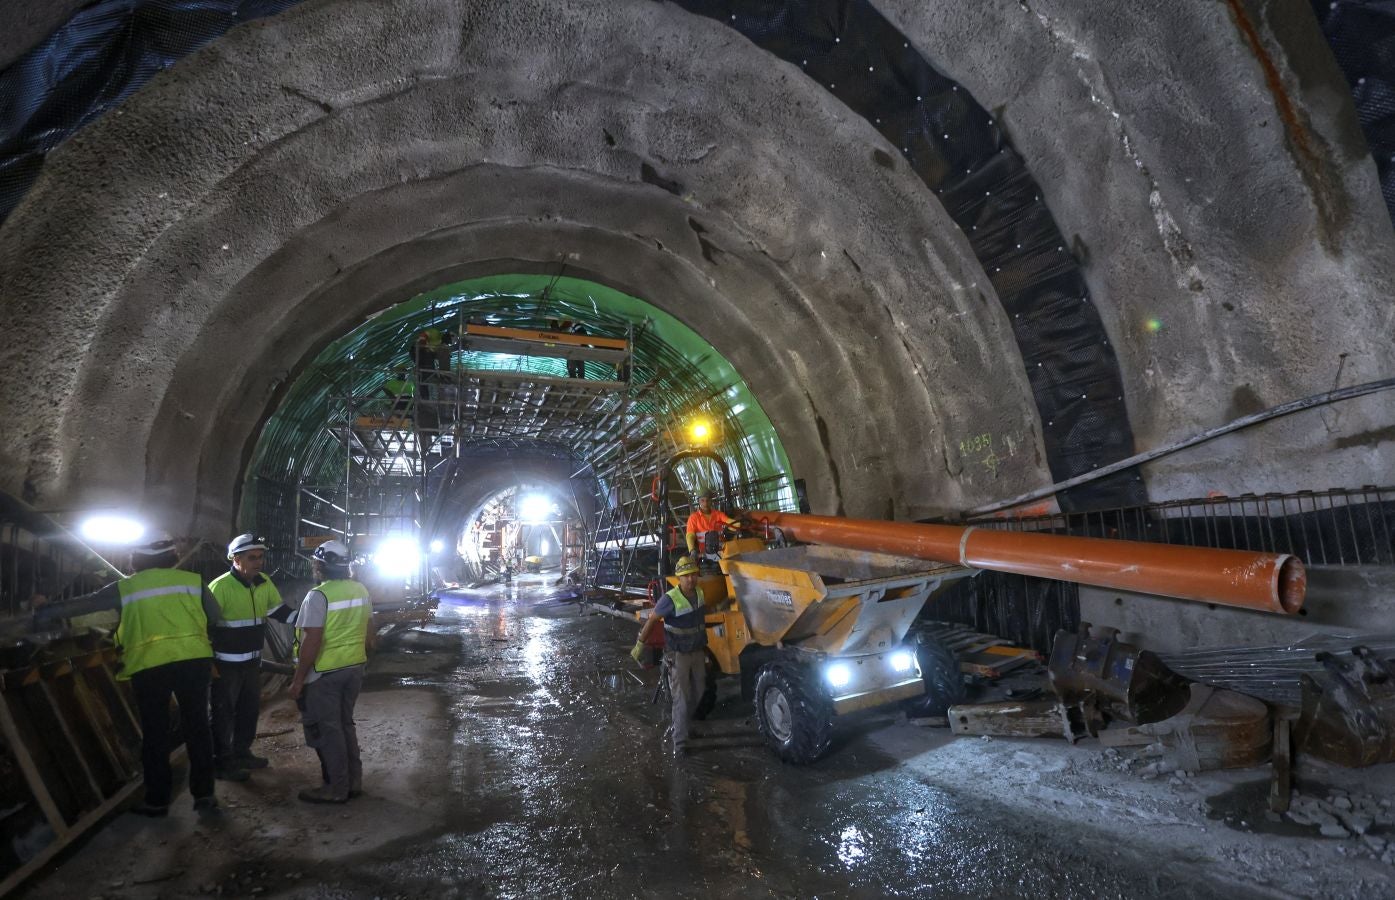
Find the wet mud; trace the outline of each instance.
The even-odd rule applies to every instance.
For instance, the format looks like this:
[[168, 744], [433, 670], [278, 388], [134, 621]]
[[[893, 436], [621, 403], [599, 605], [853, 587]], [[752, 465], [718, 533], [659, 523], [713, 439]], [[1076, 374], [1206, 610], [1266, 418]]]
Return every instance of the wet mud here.
[[[121, 815], [29, 889], [28, 896], [137, 898], [207, 896], [312, 898], [637, 897], [1108, 897], [1239, 898], [1289, 895], [1275, 886], [1231, 877], [1187, 845], [1083, 808], [1062, 810], [1051, 772], [1070, 774], [1039, 741], [1007, 756], [1007, 741], [970, 755], [944, 732], [907, 726], [883, 710], [842, 721], [833, 754], [809, 767], [784, 766], [764, 746], [733, 680], [723, 681], [714, 715], [700, 726], [692, 755], [675, 763], [663, 741], [665, 713], [654, 701], [657, 673], [629, 665], [634, 625], [546, 595], [546, 585], [524, 578], [512, 584], [443, 600], [434, 624], [389, 636], [372, 661], [357, 714], [365, 763], [365, 796], [344, 806], [314, 807], [295, 801], [294, 790], [314, 777], [313, 760], [287, 707], [268, 708], [258, 749], [274, 761], [247, 785], [219, 785], [226, 810], [212, 822], [185, 813], [154, 824]], [[1018, 765], [1031, 756], [1031, 791], [991, 784], [993, 759]], [[961, 772], [955, 758], [989, 768]]]

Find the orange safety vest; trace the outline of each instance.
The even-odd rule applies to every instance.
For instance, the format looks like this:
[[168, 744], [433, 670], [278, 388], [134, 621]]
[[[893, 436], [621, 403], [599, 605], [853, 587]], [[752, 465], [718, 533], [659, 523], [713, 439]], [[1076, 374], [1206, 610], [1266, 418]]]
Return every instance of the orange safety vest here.
[[711, 531], [716, 531], [732, 521], [724, 512], [714, 509], [711, 513], [705, 514], [699, 509], [692, 511], [687, 521], [686, 533], [704, 534]]

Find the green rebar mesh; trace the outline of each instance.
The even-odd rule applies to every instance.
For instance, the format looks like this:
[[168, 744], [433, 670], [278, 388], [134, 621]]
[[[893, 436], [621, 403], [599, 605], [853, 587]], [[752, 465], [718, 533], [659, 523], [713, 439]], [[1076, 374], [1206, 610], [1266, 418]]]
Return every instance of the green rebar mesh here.
[[[547, 329], [560, 320], [581, 321], [589, 334], [622, 337], [633, 329], [632, 395], [623, 430], [635, 443], [672, 444], [671, 434], [696, 414], [722, 425], [717, 449], [727, 458], [737, 483], [777, 485], [773, 499], [781, 508], [793, 508], [788, 461], [774, 428], [736, 369], [706, 341], [677, 318], [640, 299], [593, 282], [564, 276], [500, 275], [449, 284], [406, 300], [371, 318], [328, 346], [298, 377], [262, 431], [252, 455], [242, 496], [242, 526], [272, 529], [277, 523], [265, 521], [275, 510], [290, 511], [298, 484], [334, 484], [344, 479], [344, 450], [327, 426], [343, 411], [343, 397], [373, 395], [398, 367], [410, 367], [410, 346], [417, 332], [429, 326], [456, 330], [467, 321], [517, 328]], [[454, 367], [521, 370], [560, 378], [566, 375], [565, 360], [457, 350]], [[608, 492], [606, 471], [615, 472], [622, 464], [618, 443], [598, 459], [583, 459], [600, 475], [599, 495]], [[710, 474], [697, 466], [680, 466], [677, 477], [692, 491], [707, 485]], [[609, 366], [588, 362], [588, 377], [608, 377]]]

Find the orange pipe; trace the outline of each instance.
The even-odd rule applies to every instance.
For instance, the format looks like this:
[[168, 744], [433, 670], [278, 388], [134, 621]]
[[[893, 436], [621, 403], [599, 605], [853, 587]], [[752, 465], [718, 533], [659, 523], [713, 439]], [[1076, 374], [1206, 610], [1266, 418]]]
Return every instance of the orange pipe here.
[[1114, 589], [1294, 615], [1303, 605], [1306, 589], [1306, 570], [1301, 560], [1289, 554], [1272, 554], [1036, 533], [1003, 531], [967, 526], [934, 525], [756, 511], [749, 514], [754, 521], [780, 529], [789, 537], [801, 541], [910, 557]]

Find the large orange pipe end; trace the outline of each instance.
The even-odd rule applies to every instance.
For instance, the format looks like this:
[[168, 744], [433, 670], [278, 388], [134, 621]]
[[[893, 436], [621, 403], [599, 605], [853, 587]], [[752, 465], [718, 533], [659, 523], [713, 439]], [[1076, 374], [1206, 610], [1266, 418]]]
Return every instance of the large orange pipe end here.
[[1298, 558], [1288, 555], [986, 529], [969, 526], [929, 525], [755, 511], [754, 519], [781, 529], [790, 537], [800, 540], [1058, 580], [1130, 592], [1145, 593], [1292, 615], [1302, 608], [1306, 591], [1306, 569]]

